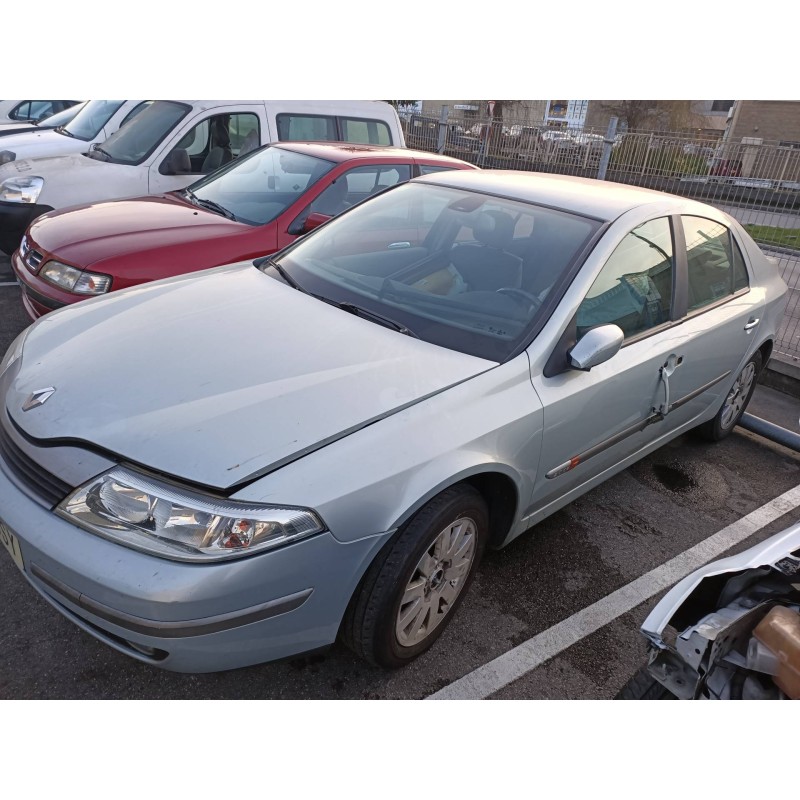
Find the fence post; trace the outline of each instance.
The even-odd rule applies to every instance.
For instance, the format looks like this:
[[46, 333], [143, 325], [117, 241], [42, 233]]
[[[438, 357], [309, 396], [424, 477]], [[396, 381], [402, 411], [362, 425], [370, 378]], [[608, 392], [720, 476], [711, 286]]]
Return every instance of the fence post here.
[[444, 153], [448, 124], [448, 105], [442, 105], [438, 130], [437, 152], [440, 154]]
[[609, 121], [608, 127], [604, 143], [603, 152], [598, 169], [597, 178], [600, 180], [605, 180], [607, 168], [609, 163], [613, 145], [615, 141], [616, 132], [618, 121], [617, 117], [612, 116]]

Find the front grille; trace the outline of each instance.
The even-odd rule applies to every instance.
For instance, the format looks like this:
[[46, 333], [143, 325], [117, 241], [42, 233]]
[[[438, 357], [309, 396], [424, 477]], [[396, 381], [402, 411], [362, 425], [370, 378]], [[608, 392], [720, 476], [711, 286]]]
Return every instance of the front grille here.
[[52, 509], [71, 491], [72, 487], [43, 468], [30, 458], [13, 442], [4, 426], [0, 423], [0, 458], [3, 468], [10, 476], [28, 489], [43, 504]]
[[42, 253], [36, 249], [32, 248], [27, 236], [23, 236], [19, 249], [19, 256], [22, 261], [32, 272], [36, 273], [41, 265], [44, 257]]
[[43, 258], [43, 254], [32, 248], [28, 253], [25, 259], [25, 264], [32, 272], [36, 273], [41, 265]]

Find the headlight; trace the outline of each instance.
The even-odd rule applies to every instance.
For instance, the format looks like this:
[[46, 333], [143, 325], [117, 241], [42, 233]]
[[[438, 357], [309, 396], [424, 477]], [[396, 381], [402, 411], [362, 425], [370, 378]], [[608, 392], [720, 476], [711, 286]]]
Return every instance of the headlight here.
[[9, 202], [13, 202], [33, 204], [37, 201], [44, 184], [44, 179], [36, 176], [16, 176], [18, 177], [9, 178], [0, 183], [0, 200]]
[[323, 523], [313, 511], [301, 508], [247, 504], [198, 494], [174, 487], [128, 469], [117, 467], [82, 486], [60, 504], [56, 512], [91, 532], [133, 548], [152, 553], [161, 557], [182, 561], [207, 562], [227, 560], [265, 551], [309, 536], [325, 530]]
[[8, 150], [4, 150], [0, 152], [0, 165], [7, 163], [13, 162], [17, 155], [13, 152]]
[[0, 377], [21, 357], [23, 349], [23, 345], [28, 333], [28, 329], [26, 329], [14, 339], [0, 363]]
[[109, 291], [111, 284], [111, 276], [82, 271], [77, 268], [52, 260], [47, 262], [40, 272], [40, 277], [55, 285], [74, 293], [88, 295], [98, 295]]

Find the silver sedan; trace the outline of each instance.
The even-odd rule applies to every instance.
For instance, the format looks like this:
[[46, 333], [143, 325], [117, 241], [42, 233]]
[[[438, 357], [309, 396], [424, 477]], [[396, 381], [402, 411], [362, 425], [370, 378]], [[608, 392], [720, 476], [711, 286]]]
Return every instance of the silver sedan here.
[[197, 672], [234, 668], [322, 648], [340, 638], [365, 659], [388, 668], [404, 665], [432, 645], [462, 601], [486, 547], [501, 547], [589, 489], [687, 430], [718, 441], [733, 430], [772, 351], [787, 292], [776, 270], [735, 220], [701, 203], [641, 189], [575, 178], [497, 171], [432, 174], [373, 196], [272, 257], [169, 279], [88, 301], [46, 316], [15, 340], [0, 366], [0, 538], [27, 579], [56, 609], [97, 638], [139, 660], [172, 670]]

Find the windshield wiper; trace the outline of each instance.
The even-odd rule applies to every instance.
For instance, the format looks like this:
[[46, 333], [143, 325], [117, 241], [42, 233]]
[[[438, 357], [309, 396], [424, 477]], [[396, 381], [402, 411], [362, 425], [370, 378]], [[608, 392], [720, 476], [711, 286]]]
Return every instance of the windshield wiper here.
[[366, 309], [352, 303], [346, 302], [338, 302], [326, 300], [341, 309], [360, 317], [372, 320], [387, 327], [392, 328], [403, 334], [416, 338], [420, 338], [417, 334], [402, 324], [388, 317]]
[[59, 133], [67, 136], [71, 138], [75, 138], [74, 134], [73, 134], [67, 130], [65, 126], [60, 126], [55, 129], [57, 133]]
[[296, 280], [278, 263], [273, 260], [268, 256], [264, 256], [253, 261], [253, 265], [260, 270], [264, 266], [272, 267], [277, 271], [289, 286], [302, 292], [307, 294], [311, 294], [296, 282]]
[[193, 194], [192, 195], [193, 201], [198, 205], [221, 215], [236, 222], [237, 218], [231, 211], [215, 202], [211, 200], [200, 198]]

